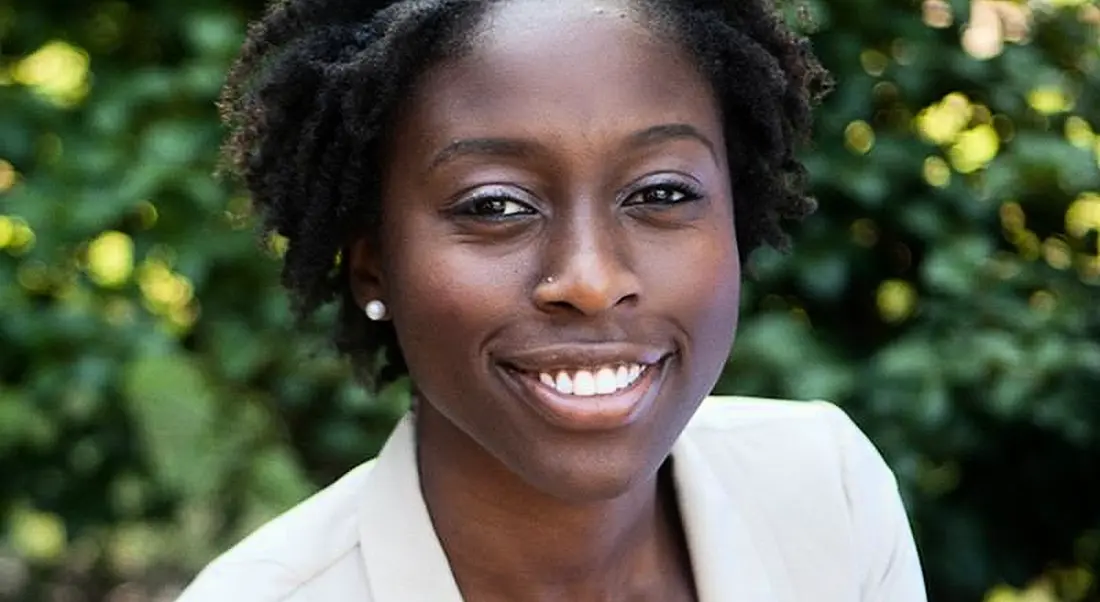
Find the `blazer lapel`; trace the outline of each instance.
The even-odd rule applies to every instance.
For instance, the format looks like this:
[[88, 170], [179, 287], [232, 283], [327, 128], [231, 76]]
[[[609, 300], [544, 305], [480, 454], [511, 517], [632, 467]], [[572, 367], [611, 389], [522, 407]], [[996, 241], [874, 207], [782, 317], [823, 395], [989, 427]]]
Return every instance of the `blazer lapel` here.
[[370, 493], [364, 500], [359, 523], [360, 547], [368, 578], [373, 602], [463, 602], [444, 552], [438, 540], [420, 490], [412, 416], [406, 415], [398, 425], [379, 455], [369, 476], [366, 488]]
[[676, 443], [672, 452], [673, 476], [700, 602], [780, 602], [776, 590], [769, 578], [769, 572], [757, 545], [754, 541], [742, 510], [721, 485], [721, 480], [712, 470], [703, 452], [691, 440], [686, 432]]

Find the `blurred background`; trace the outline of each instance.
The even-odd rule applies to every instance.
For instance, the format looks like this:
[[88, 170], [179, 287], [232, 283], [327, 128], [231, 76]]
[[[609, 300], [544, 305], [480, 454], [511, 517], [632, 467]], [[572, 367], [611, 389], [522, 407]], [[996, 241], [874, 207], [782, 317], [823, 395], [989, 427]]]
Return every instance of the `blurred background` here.
[[[295, 330], [277, 281], [280, 244], [258, 244], [246, 196], [213, 175], [221, 133], [213, 103], [248, 21], [260, 14], [261, 0], [0, 0], [0, 602], [166, 602], [208, 560], [250, 530], [376, 452], [407, 401], [400, 384], [372, 398], [358, 389], [326, 343], [327, 315]], [[822, 210], [797, 229], [793, 253], [759, 252], [746, 293], [743, 327], [719, 392], [834, 400], [856, 418], [895, 468], [914, 522], [933, 602], [1076, 602], [1100, 599], [1100, 135], [1100, 6], [1084, 0], [806, 0], [816, 48], [840, 83], [819, 114], [817, 144], [806, 155]]]

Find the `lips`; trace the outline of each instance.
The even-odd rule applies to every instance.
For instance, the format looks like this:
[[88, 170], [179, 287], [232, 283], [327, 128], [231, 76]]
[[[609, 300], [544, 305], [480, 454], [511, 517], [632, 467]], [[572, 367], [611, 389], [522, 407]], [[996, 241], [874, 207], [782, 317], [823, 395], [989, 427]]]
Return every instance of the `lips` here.
[[656, 349], [622, 346], [600, 346], [596, 347], [549, 348], [519, 356], [515, 360], [501, 363], [506, 379], [519, 396], [547, 421], [563, 429], [577, 431], [592, 431], [611, 430], [628, 426], [649, 407], [656, 395], [664, 375], [669, 354]]

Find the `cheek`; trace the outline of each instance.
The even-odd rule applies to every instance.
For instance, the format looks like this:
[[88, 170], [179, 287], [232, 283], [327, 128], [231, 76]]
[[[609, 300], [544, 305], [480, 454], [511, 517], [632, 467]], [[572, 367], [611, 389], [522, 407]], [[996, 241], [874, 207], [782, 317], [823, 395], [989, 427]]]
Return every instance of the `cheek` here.
[[522, 257], [517, 254], [506, 257], [488, 257], [475, 246], [457, 243], [446, 238], [432, 236], [423, 231], [403, 237], [388, 253], [387, 272], [391, 277], [387, 282], [387, 294], [391, 299], [391, 308], [400, 343], [414, 377], [424, 385], [444, 374], [469, 370], [481, 355], [477, 346], [493, 328], [505, 322], [522, 300], [524, 274], [520, 268]]
[[727, 360], [737, 326], [741, 284], [741, 269], [732, 221], [728, 228], [720, 220], [714, 220], [709, 230], [695, 232], [676, 248], [667, 244], [652, 265], [650, 278], [652, 294], [659, 296], [675, 318], [689, 339], [686, 359], [696, 382], [708, 382], [715, 379]]
[[715, 263], [712, 270], [706, 274], [701, 273], [698, 285], [699, 296], [696, 300], [696, 309], [700, 318], [698, 326], [706, 330], [697, 334], [700, 339], [699, 344], [706, 347], [709, 353], [715, 356], [714, 361], [724, 364], [730, 351], [734, 338], [739, 315], [741, 280], [741, 267], [735, 246], [728, 253], [724, 253], [721, 261]]
[[710, 394], [717, 383], [727, 363], [734, 341], [739, 315], [740, 289], [740, 265], [735, 251], [731, 258], [721, 264], [724, 269], [717, 269], [703, 277], [702, 272], [698, 284], [698, 296], [693, 299], [692, 313], [696, 318], [694, 323], [686, 326], [691, 329], [692, 342], [687, 367], [690, 373], [691, 393], [692, 398], [700, 398]]
[[697, 344], [704, 345], [709, 349], [715, 345], [723, 347], [715, 351], [725, 356], [732, 341], [738, 317], [741, 276], [741, 268], [732, 233], [727, 236], [711, 241], [700, 255], [700, 261], [694, 265], [693, 269], [683, 270], [689, 274], [690, 281], [684, 285], [695, 293], [687, 298], [690, 308], [688, 315], [696, 316], [694, 327]]

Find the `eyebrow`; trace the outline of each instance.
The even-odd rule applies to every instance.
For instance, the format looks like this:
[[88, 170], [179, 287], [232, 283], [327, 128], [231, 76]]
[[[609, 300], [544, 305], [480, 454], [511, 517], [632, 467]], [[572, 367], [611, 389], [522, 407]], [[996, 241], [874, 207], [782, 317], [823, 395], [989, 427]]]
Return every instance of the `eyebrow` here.
[[[536, 141], [517, 138], [469, 138], [454, 141], [447, 145], [436, 154], [429, 166], [429, 171], [434, 170], [442, 164], [467, 156], [479, 156], [509, 158], [525, 158], [546, 152], [545, 147]], [[659, 144], [670, 141], [684, 139], [694, 140], [704, 145], [717, 162], [718, 156], [714, 143], [696, 127], [683, 123], [672, 123], [653, 126], [631, 134], [627, 139], [624, 146], [631, 150]]]
[[684, 139], [694, 140], [704, 145], [717, 162], [718, 154], [714, 143], [696, 127], [683, 123], [673, 123], [654, 126], [635, 133], [628, 138], [627, 146], [631, 148], [639, 148], [669, 141]]
[[522, 139], [504, 138], [472, 138], [453, 141], [436, 154], [429, 167], [429, 171], [433, 170], [442, 164], [464, 156], [481, 156], [511, 158], [525, 158], [537, 153], [543, 147], [536, 142]]

